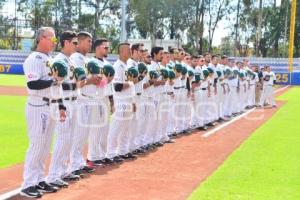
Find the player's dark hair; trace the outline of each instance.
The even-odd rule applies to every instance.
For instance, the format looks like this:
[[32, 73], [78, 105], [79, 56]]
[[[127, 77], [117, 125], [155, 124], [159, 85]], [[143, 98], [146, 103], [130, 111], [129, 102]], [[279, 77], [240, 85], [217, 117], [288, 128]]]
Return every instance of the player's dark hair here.
[[73, 31], [72, 31], [69, 30], [65, 31], [61, 34], [60, 39], [60, 43], [61, 47], [64, 47], [64, 42], [66, 41], [70, 41], [74, 38], [77, 37], [77, 33]]
[[80, 31], [77, 36], [79, 40], [84, 39], [88, 37], [90, 37], [92, 40], [92, 35], [88, 32], [84, 31]]
[[144, 46], [144, 44], [140, 43], [134, 43], [136, 44], [132, 44], [131, 46], [131, 50], [132, 54], [134, 51], [138, 51], [141, 46]]
[[120, 53], [120, 48], [123, 46], [130, 46], [130, 44], [126, 42], [122, 42], [124, 43], [120, 43], [118, 46], [118, 53]]
[[176, 49], [177, 50], [179, 49], [173, 47], [169, 49], [170, 54], [174, 54]]
[[99, 46], [106, 42], [108, 42], [108, 39], [104, 38], [98, 38], [100, 39], [96, 39], [93, 44], [93, 49], [95, 49]]
[[163, 51], [163, 47], [153, 47], [151, 50], [151, 56], [153, 59], [155, 54], [156, 56], [162, 49]]

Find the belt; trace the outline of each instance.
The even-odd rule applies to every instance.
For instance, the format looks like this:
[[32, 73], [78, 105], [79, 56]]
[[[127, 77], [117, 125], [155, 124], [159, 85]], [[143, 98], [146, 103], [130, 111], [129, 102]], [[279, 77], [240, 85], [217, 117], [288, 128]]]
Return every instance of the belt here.
[[256, 85], [254, 84], [250, 84], [250, 86]]
[[200, 88], [193, 90], [196, 91], [203, 90], [204, 91], [208, 89], [206, 88]]
[[136, 95], [140, 96], [142, 94], [140, 93], [136, 93]]
[[171, 95], [175, 94], [172, 92], [164, 92], [163, 94]]
[[184, 86], [180, 86], [182, 87], [174, 87], [175, 90], [176, 88], [176, 90], [184, 88]]
[[94, 97], [87, 95], [86, 95], [82, 93], [81, 94], [82, 96], [87, 97], [91, 99], [96, 99]]
[[47, 102], [48, 106], [50, 103], [62, 103], [63, 101], [63, 99], [50, 99], [46, 97], [43, 97], [42, 100], [46, 102]]
[[73, 101], [77, 99], [77, 97], [67, 97], [65, 98], [64, 99], [64, 100], [68, 100]]

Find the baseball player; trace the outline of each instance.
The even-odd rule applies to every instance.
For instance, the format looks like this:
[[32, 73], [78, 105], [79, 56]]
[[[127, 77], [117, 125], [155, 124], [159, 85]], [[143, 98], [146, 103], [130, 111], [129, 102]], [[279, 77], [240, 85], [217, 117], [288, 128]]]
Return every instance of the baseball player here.
[[255, 98], [256, 83], [257, 85], [259, 81], [258, 74], [259, 73], [255, 72], [255, 68], [257, 67], [254, 66], [253, 65], [251, 70], [249, 70], [250, 77], [249, 92], [248, 104], [250, 108], [253, 108], [256, 104]]
[[167, 129], [162, 131], [167, 135], [163, 136], [165, 138], [165, 142], [169, 143], [173, 143], [175, 141], [168, 137], [174, 133], [174, 124], [173, 115], [174, 115], [172, 107], [171, 107], [174, 103], [174, 91], [173, 86], [174, 82], [175, 74], [173, 70], [173, 66], [172, 65], [176, 63], [170, 63], [172, 62], [170, 59], [170, 53], [166, 51], [164, 51], [163, 55], [162, 60], [160, 63], [160, 67], [161, 69], [165, 69], [164, 71], [165, 73], [167, 69], [168, 75], [168, 79], [165, 86], [165, 94], [167, 94], [163, 96], [165, 99], [165, 103], [163, 108], [167, 111], [166, 119], [167, 123], [163, 129]]
[[[161, 119], [165, 114], [164, 112], [163, 114], [161, 107], [165, 101], [165, 97], [164, 99], [165, 93], [165, 85], [166, 81], [160, 72], [158, 78], [154, 83], [154, 87], [155, 97], [154, 99], [156, 116], [155, 119], [155, 125], [156, 129], [155, 134], [153, 137], [153, 143], [157, 146], [162, 146], [163, 144], [161, 140], [162, 130], [163, 132], [163, 126], [166, 126], [165, 125]], [[151, 55], [152, 59], [151, 64], [149, 67], [149, 71], [159, 71], [160, 67], [159, 62], [161, 62], [163, 54], [163, 48], [161, 47], [153, 47], [151, 50]]]
[[121, 43], [118, 48], [119, 54], [119, 59], [115, 62], [114, 66], [115, 74], [113, 82], [113, 87], [114, 91], [113, 95], [114, 103], [115, 110], [112, 116], [111, 126], [109, 130], [107, 150], [107, 157], [111, 163], [117, 162], [121, 162], [125, 159], [133, 159], [136, 157], [131, 154], [129, 149], [130, 127], [131, 123], [130, 123], [133, 118], [133, 114], [136, 110], [134, 100], [135, 93], [135, 89], [133, 79], [127, 79], [126, 74], [127, 67], [126, 63], [130, 56], [130, 44], [126, 43]]
[[133, 67], [137, 67], [139, 62], [141, 62], [144, 54], [144, 48], [143, 50], [144, 44], [140, 43], [136, 43], [131, 45], [131, 58], [128, 59], [127, 64], [127, 68]]
[[[135, 100], [134, 99], [136, 106], [136, 111], [130, 125], [131, 131], [130, 129], [131, 135], [131, 139], [129, 140], [130, 144], [129, 147], [131, 152], [136, 153], [142, 153], [142, 150], [137, 150], [139, 149], [140, 139], [143, 132], [140, 132], [140, 131], [139, 127], [141, 122], [139, 119], [141, 108], [140, 110], [141, 102], [141, 98], [140, 98], [143, 92], [143, 78], [145, 74], [140, 74], [139, 72], [139, 77], [137, 82], [134, 84], [136, 93]], [[143, 50], [144, 45], [141, 43], [136, 43], [131, 46], [131, 58], [128, 59], [127, 64], [127, 68], [135, 67], [138, 71], [138, 65], [142, 60], [144, 53], [144, 48]], [[142, 71], [145, 72], [147, 71]]]
[[219, 61], [219, 59], [218, 55], [212, 55], [211, 58], [208, 69], [210, 73], [209, 80], [209, 81], [212, 91], [210, 94], [210, 96], [208, 102], [212, 102], [210, 103], [209, 104], [209, 112], [210, 118], [208, 126], [209, 125], [215, 125], [215, 121], [218, 120], [218, 104], [219, 100], [218, 97], [218, 93], [221, 91], [218, 91], [218, 86], [219, 80], [217, 72], [217, 65]]
[[95, 104], [97, 105], [93, 109], [93, 114], [92, 116], [95, 123], [90, 129], [88, 147], [87, 164], [91, 167], [100, 166], [106, 164], [107, 159], [106, 157], [107, 149], [107, 145], [109, 126], [109, 116], [112, 106], [111, 96], [112, 94], [112, 81], [114, 74], [114, 69], [106, 59], [109, 49], [109, 43], [106, 38], [96, 39], [93, 45], [95, 52], [95, 57], [89, 60], [88, 64], [94, 64], [98, 65], [100, 69], [100, 73], [101, 81], [96, 87], [95, 96], [96, 100]]
[[269, 101], [272, 106], [272, 107], [276, 107], [276, 103], [275, 103], [273, 87], [274, 83], [276, 79], [275, 73], [272, 71], [270, 66], [265, 66], [265, 70], [263, 73], [263, 90], [261, 96], [260, 102], [260, 106], [261, 108], [268, 99]]
[[[90, 127], [92, 125], [91, 118], [93, 105], [96, 105], [94, 95], [96, 94], [97, 86], [100, 82], [100, 78], [93, 72], [89, 71], [85, 86], [80, 89], [78, 98], [77, 103], [78, 101], [77, 118], [77, 122], [75, 126], [73, 137], [73, 142], [71, 150], [71, 156], [69, 170], [75, 175], [83, 176], [84, 173], [90, 173], [96, 170], [93, 167], [87, 166], [86, 160], [83, 151], [84, 146], [88, 140]], [[77, 52], [73, 53], [70, 58], [75, 68], [81, 68], [86, 71], [86, 65], [88, 61], [86, 55], [91, 49], [92, 45], [92, 35], [87, 32], [78, 32], [78, 41]]]
[[243, 64], [242, 62], [237, 62], [237, 65], [239, 69], [239, 100], [238, 102], [239, 106], [238, 110], [239, 114], [243, 113], [246, 106], [245, 106], [247, 90], [247, 84], [246, 75]]
[[25, 160], [23, 178], [20, 195], [28, 197], [37, 198], [41, 197], [43, 193], [47, 193], [56, 192], [58, 188], [50, 185], [45, 182], [45, 162], [49, 153], [53, 134], [53, 130], [55, 126], [57, 113], [59, 113], [60, 121], [64, 121], [66, 117], [65, 107], [62, 101], [62, 92], [61, 83], [68, 72], [66, 67], [64, 74], [58, 72], [58, 65], [65, 66], [63, 63], [57, 64], [51, 74], [51, 69], [46, 65], [50, 58], [49, 53], [55, 48], [57, 41], [54, 29], [50, 27], [42, 27], [37, 32], [35, 41], [37, 45], [36, 50], [28, 56], [24, 63], [24, 72], [26, 77], [28, 94], [29, 94], [27, 101], [25, 113], [26, 113], [27, 128], [29, 140], [29, 147]]
[[[170, 60], [170, 56], [169, 52], [165, 51], [163, 53], [162, 59], [160, 63], [159, 69], [160, 75], [162, 78], [162, 80], [166, 81], [164, 88], [163, 93], [160, 94], [160, 98], [159, 117], [159, 121], [161, 121], [166, 120], [167, 122], [171, 121], [169, 120], [170, 114], [170, 101], [172, 101], [173, 92], [172, 87], [172, 81], [170, 81], [169, 72], [170, 70], [167, 65], [168, 65]], [[174, 143], [174, 140], [170, 139], [168, 129], [168, 123], [161, 123], [160, 137], [160, 141], [164, 143]]]
[[63, 89], [63, 93], [65, 105], [67, 108], [67, 117], [65, 122], [58, 122], [56, 125], [56, 132], [57, 134], [53, 152], [52, 159], [49, 169], [48, 177], [47, 178], [47, 182], [52, 185], [60, 188], [68, 186], [68, 183], [62, 180], [77, 180], [81, 177], [72, 174], [68, 172], [68, 167], [70, 151], [72, 143], [72, 136], [77, 119], [76, 110], [77, 89], [76, 87], [84, 84], [86, 80], [76, 82], [76, 79], [72, 75], [72, 71], [73, 65], [70, 59], [70, 55], [75, 52], [78, 44], [77, 34], [72, 31], [66, 31], [62, 33], [60, 39], [60, 43], [62, 48], [60, 53], [55, 56], [54, 60], [57, 61], [65, 62], [68, 67], [68, 76], [64, 82]]
[[185, 53], [185, 56], [182, 62], [182, 64], [186, 67], [187, 71], [186, 77], [185, 88], [186, 95], [185, 100], [184, 102], [186, 103], [185, 108], [185, 118], [183, 123], [184, 123], [185, 130], [183, 131], [186, 133], [190, 133], [192, 116], [193, 114], [193, 109], [191, 97], [191, 83], [194, 76], [195, 71], [194, 70], [191, 66], [191, 55], [187, 53]]
[[[149, 116], [149, 110], [154, 108], [150, 108], [151, 100], [151, 96], [148, 95], [144, 92], [147, 91], [147, 93], [150, 85], [147, 77], [148, 71], [148, 69], [145, 63], [141, 62], [138, 65], [138, 72], [139, 74], [138, 79], [139, 83], [135, 84], [135, 89], [139, 90], [140, 92], [135, 93], [137, 94], [135, 98], [135, 100], [137, 104], [137, 111], [135, 117], [136, 117], [132, 122], [132, 131], [136, 131], [137, 133], [135, 139], [134, 138], [135, 149], [132, 153], [137, 154], [145, 153], [146, 151], [147, 141], [145, 141], [148, 134], [147, 129], [148, 124], [151, 119]], [[141, 88], [136, 86], [141, 83]]]
[[151, 64], [151, 56], [148, 50], [149, 49], [144, 49], [143, 54], [142, 62], [146, 64], [147, 66]]
[[229, 99], [230, 104], [229, 108], [230, 108], [228, 112], [232, 114], [233, 116], [237, 114], [238, 110], [238, 106], [237, 102], [239, 101], [238, 94], [238, 73], [239, 75], [238, 69], [235, 65], [235, 62], [233, 58], [230, 58], [229, 61], [229, 65], [231, 72], [228, 78], [229, 82], [230, 92], [230, 101]]

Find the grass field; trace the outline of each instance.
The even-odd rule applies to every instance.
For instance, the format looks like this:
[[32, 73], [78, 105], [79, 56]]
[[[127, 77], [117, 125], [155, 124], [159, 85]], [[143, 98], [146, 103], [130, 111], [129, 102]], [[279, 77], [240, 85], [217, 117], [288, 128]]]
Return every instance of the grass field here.
[[0, 86], [25, 86], [25, 79], [24, 75], [10, 75], [0, 74]]
[[24, 110], [25, 106], [26, 97], [14, 96], [0, 96], [0, 128], [1, 126], [0, 133], [0, 142], [1, 146], [0, 151], [0, 169], [10, 165], [18, 163], [23, 162], [28, 144], [28, 141], [26, 133], [25, 118]]
[[188, 200], [295, 200], [300, 199], [300, 150], [299, 146], [300, 142], [300, 126], [299, 122], [300, 116], [300, 87], [292, 89], [287, 93], [277, 99], [288, 101], [271, 119], [261, 127], [230, 156], [217, 171], [198, 187], [190, 196]]

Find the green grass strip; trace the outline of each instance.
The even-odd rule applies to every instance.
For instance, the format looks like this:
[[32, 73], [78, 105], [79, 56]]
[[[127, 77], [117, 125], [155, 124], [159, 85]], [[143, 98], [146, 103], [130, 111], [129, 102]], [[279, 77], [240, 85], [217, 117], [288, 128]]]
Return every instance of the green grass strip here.
[[277, 99], [288, 101], [274, 116], [261, 127], [255, 131], [248, 140], [243, 143], [219, 168], [190, 195], [189, 200], [293, 200], [300, 199], [300, 87], [292, 89]]
[[23, 75], [14, 75], [0, 74], [0, 86], [25, 86], [25, 76]]
[[28, 142], [26, 130], [25, 119], [25, 105], [26, 97], [0, 96], [0, 148], [0, 168], [4, 168], [13, 164], [20, 163], [24, 161], [26, 151], [28, 146]]

